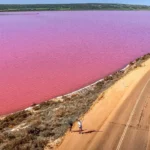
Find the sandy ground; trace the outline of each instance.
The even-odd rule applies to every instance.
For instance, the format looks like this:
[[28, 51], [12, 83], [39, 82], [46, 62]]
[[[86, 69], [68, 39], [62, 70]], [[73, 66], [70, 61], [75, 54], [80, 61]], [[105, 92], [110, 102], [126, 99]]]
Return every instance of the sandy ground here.
[[[139, 67], [125, 76], [104, 92], [104, 96], [97, 99], [96, 103], [86, 115], [82, 118], [83, 126], [83, 134], [78, 134], [78, 128], [77, 123], [74, 125], [72, 133], [67, 132], [61, 145], [55, 149], [62, 150], [118, 150], [123, 149], [132, 150], [137, 149], [141, 150], [145, 149], [145, 150], [149, 149], [149, 140], [148, 140], [150, 136], [149, 132], [150, 114], [150, 82], [149, 83], [150, 75], [150, 60], [148, 60], [142, 64], [142, 67]], [[146, 115], [142, 115], [145, 113]]]

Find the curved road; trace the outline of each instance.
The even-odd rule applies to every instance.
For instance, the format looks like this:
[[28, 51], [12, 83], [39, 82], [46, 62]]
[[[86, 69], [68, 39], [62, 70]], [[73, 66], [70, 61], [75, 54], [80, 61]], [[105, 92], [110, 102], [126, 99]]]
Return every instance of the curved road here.
[[[108, 117], [102, 122], [100, 117], [104, 115], [100, 112], [96, 113], [93, 113], [92, 120], [90, 119], [90, 115], [83, 120], [84, 134], [78, 134], [77, 129], [77, 124], [75, 126], [72, 133], [68, 133], [63, 142], [58, 149], [61, 150], [150, 150], [150, 93], [150, 74], [148, 71], [144, 76], [130, 92], [124, 99], [123, 101], [116, 105], [116, 106], [112, 111], [108, 113]], [[112, 102], [107, 102], [110, 107]], [[107, 113], [107, 106], [106, 109], [102, 111]], [[116, 99], [118, 98], [116, 93]]]

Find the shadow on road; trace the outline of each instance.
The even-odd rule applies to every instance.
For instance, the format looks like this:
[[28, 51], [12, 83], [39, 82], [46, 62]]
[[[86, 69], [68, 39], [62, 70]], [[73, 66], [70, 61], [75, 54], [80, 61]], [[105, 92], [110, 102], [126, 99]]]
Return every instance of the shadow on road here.
[[[80, 130], [72, 130], [72, 132], [80, 132]], [[86, 130], [88, 129], [84, 129], [83, 131], [82, 129], [82, 132]]]
[[89, 130], [81, 133], [83, 134], [87, 134], [95, 132], [103, 132], [101, 131], [93, 130]]
[[[83, 131], [82, 129], [82, 134], [89, 134], [95, 132], [101, 132], [103, 131], [94, 130], [90, 130], [84, 129]], [[79, 134], [80, 130], [74, 130], [71, 132], [78, 132]], [[87, 130], [87, 131], [86, 132], [86, 130]]]

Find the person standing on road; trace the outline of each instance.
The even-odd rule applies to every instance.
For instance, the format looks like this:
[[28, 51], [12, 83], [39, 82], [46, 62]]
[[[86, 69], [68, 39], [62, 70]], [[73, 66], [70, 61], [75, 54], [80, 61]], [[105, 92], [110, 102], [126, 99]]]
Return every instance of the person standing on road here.
[[79, 130], [79, 134], [82, 133], [83, 135], [83, 133], [82, 130], [83, 132], [82, 127], [82, 122], [78, 119], [77, 118]]
[[73, 122], [70, 120], [68, 121], [69, 127], [70, 132], [72, 132], [72, 130]]

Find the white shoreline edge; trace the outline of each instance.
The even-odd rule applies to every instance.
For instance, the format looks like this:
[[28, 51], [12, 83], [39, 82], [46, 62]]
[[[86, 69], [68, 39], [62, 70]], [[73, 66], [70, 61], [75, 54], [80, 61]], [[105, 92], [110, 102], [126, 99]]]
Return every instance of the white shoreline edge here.
[[[103, 81], [104, 81], [104, 79], [105, 77], [91, 84], [79, 89], [69, 93], [59, 96], [56, 97], [46, 101], [52, 101], [50, 100], [55, 101], [63, 101], [63, 97], [66, 96], [66, 97], [70, 97], [75, 94], [82, 94], [88, 91], [89, 90], [94, 90], [95, 85], [100, 82]], [[125, 66], [125, 67], [120, 70], [117, 71], [124, 71], [128, 69], [130, 65], [129, 64]], [[29, 110], [27, 111], [32, 111], [33, 106], [29, 106], [31, 107], [27, 107], [26, 109], [22, 109], [26, 111]], [[13, 114], [17, 112], [22, 111], [20, 110], [18, 111], [17, 111], [13, 113], [7, 114], [9, 115]], [[111, 74], [107, 76], [112, 76], [112, 74]], [[36, 104], [38, 105], [34, 105], [37, 106], [41, 104]]]

